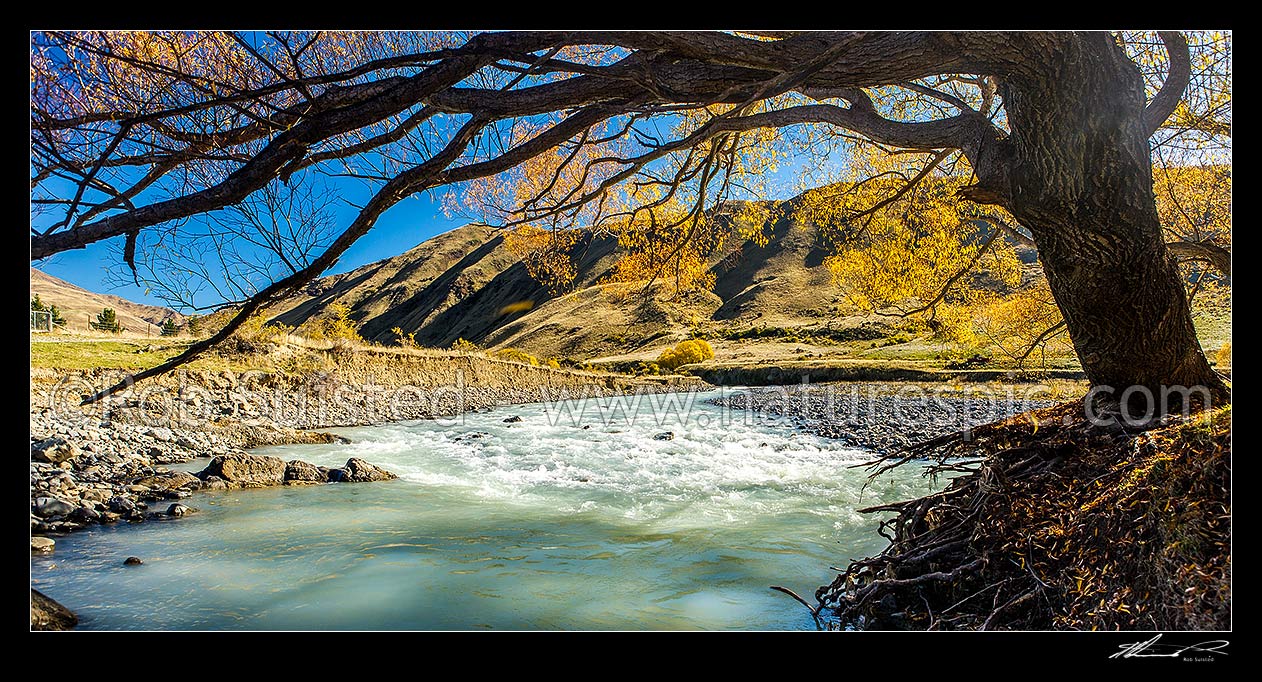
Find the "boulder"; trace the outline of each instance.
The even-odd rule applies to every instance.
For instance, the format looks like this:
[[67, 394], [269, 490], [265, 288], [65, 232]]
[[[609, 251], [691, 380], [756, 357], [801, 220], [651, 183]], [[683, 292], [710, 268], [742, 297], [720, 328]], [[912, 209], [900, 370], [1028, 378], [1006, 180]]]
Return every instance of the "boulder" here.
[[236, 452], [214, 457], [208, 466], [197, 474], [198, 479], [206, 480], [213, 476], [219, 477], [230, 487], [252, 488], [279, 485], [283, 484], [286, 468], [285, 462], [277, 457], [250, 454], [242, 452]]
[[100, 513], [90, 506], [81, 506], [74, 511], [70, 516], [71, 520], [87, 524], [96, 523], [100, 521]]
[[196, 509], [177, 503], [176, 503], [169, 506], [165, 514], [172, 517], [181, 517], [194, 512]]
[[67, 502], [55, 497], [37, 497], [33, 506], [33, 512], [40, 517], [45, 518], [68, 515], [74, 511], [76, 507]]
[[503, 423], [518, 423], [523, 421], [521, 416], [514, 415], [510, 417], [503, 419]]
[[32, 588], [31, 593], [31, 629], [43, 631], [72, 629], [78, 622], [77, 617], [68, 609], [49, 597]]
[[187, 488], [200, 487], [201, 479], [189, 473], [177, 471], [164, 471], [157, 474], [136, 479], [132, 484], [143, 486], [149, 490], [165, 492], [181, 488]]
[[674, 432], [668, 431], [662, 432], [652, 435], [654, 440], [665, 441], [673, 440], [675, 436]]
[[31, 459], [38, 462], [57, 464], [73, 458], [80, 454], [79, 448], [63, 438], [53, 437], [33, 443], [31, 447]]
[[141, 565], [144, 563], [139, 557], [131, 556], [125, 559], [123, 563], [128, 566], [137, 565]]
[[109, 499], [107, 503], [109, 510], [115, 514], [124, 515], [130, 514], [136, 510], [136, 504], [129, 498], [121, 496], [114, 496]]
[[31, 552], [45, 553], [53, 551], [55, 544], [54, 540], [46, 537], [32, 536], [31, 539]]
[[345, 482], [369, 482], [396, 479], [396, 475], [392, 473], [358, 458], [350, 458], [342, 469], [345, 473]]
[[284, 475], [284, 481], [288, 484], [323, 483], [329, 481], [329, 470], [325, 467], [321, 467], [299, 460], [292, 460], [287, 463]]

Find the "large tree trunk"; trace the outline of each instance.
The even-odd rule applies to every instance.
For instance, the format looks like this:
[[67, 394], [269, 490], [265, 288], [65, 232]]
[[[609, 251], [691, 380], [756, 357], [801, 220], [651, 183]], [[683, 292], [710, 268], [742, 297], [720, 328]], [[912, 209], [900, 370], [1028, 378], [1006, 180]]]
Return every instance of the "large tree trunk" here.
[[1007, 187], [1011, 188], [1002, 202], [1033, 234], [1052, 293], [1060, 307], [1082, 366], [1093, 385], [1114, 387], [1118, 395], [1129, 386], [1144, 386], [1159, 397], [1163, 386], [1204, 386], [1221, 396], [1224, 384], [1207, 363], [1196, 336], [1184, 287], [1162, 237], [1153, 194], [1148, 131], [1143, 122], [1145, 95], [1140, 73], [1105, 33], [1049, 44], [1045, 61], [1026, 75], [1012, 75], [1005, 84], [1005, 104], [1013, 133], [1008, 142]]

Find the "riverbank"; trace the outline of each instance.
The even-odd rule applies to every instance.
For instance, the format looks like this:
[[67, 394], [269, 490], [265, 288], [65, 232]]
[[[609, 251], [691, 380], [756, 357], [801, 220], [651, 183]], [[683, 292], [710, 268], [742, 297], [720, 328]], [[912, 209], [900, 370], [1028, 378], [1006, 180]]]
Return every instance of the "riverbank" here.
[[76, 370], [32, 369], [31, 408], [31, 525], [33, 533], [63, 533], [125, 517], [140, 520], [132, 511], [158, 500], [185, 498], [197, 485], [187, 479], [175, 486], [154, 479], [169, 478], [162, 465], [220, 456], [259, 446], [336, 442], [338, 437], [312, 430], [444, 417], [501, 406], [574, 396], [600, 397], [685, 390], [704, 385], [689, 376], [640, 378], [531, 366], [469, 354], [367, 348], [349, 352], [269, 343], [258, 369], [183, 371], [155, 378], [91, 406], [79, 406], [81, 398], [125, 377], [123, 370]]
[[[946, 438], [919, 453], [938, 459], [928, 470], [955, 476], [944, 489], [927, 496], [859, 510], [889, 516], [881, 524], [892, 532], [890, 545], [881, 553], [850, 562], [831, 584], [816, 591], [817, 612], [834, 614], [842, 626], [870, 629], [980, 630], [1230, 630], [1232, 623], [1231, 554], [1231, 405], [1170, 417], [1146, 428], [1133, 430], [1084, 418], [1082, 402], [1069, 402], [977, 428], [970, 438]], [[901, 464], [890, 458], [883, 475], [897, 472]]]
[[754, 387], [747, 391], [711, 399], [714, 404], [738, 410], [750, 410], [765, 419], [772, 418], [822, 436], [881, 453], [889, 453], [922, 442], [961, 432], [1024, 412], [1057, 404], [1057, 398], [1074, 395], [1079, 387], [1073, 384], [1056, 385], [1036, 384], [979, 386], [964, 388], [946, 384], [932, 385], [909, 383], [836, 383], [804, 386]]

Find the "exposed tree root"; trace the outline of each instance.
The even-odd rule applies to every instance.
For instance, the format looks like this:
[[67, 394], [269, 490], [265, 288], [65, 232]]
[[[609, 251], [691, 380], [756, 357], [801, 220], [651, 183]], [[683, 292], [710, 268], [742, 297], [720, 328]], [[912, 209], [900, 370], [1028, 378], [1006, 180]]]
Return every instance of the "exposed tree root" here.
[[897, 512], [878, 529], [892, 543], [881, 555], [852, 562], [830, 585], [817, 589], [815, 614], [837, 616], [830, 626], [875, 629], [1209, 629], [1230, 628], [1230, 406], [1184, 417], [1172, 417], [1139, 433], [1093, 425], [1084, 418], [1081, 403], [1075, 402], [1024, 414], [962, 434], [925, 443], [872, 464], [874, 476], [919, 457], [932, 457], [927, 475], [955, 475], [944, 490], [922, 498], [860, 510], [868, 513]]

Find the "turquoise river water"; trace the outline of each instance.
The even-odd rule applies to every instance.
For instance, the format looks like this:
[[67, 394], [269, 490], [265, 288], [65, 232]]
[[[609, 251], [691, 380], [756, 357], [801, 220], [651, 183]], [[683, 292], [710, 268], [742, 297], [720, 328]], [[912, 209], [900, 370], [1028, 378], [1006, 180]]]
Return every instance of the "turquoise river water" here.
[[[854, 509], [928, 492], [930, 483], [906, 466], [865, 487], [867, 471], [849, 467], [871, 454], [788, 427], [759, 425], [744, 412], [731, 413], [689, 397], [677, 396], [682, 406], [666, 424], [641, 414], [633, 421], [608, 412], [562, 413], [543, 404], [513, 406], [465, 415], [456, 423], [422, 421], [333, 430], [354, 440], [350, 445], [263, 447], [256, 452], [336, 467], [355, 455], [400, 474], [396, 481], [202, 493], [184, 501], [201, 511], [181, 520], [95, 528], [58, 539], [54, 554], [32, 559], [32, 585], [76, 611], [83, 629], [199, 630], [204, 629], [360, 630], [423, 629], [798, 629], [815, 627], [805, 608], [768, 586], [783, 585], [810, 599], [816, 587], [832, 578], [829, 568], [880, 550], [886, 541], [876, 534], [877, 519]], [[142, 557], [143, 566], [123, 566], [124, 557]], [[652, 438], [666, 429], [675, 432], [672, 441]], [[195, 471], [206, 464], [201, 459], [182, 468]]]

